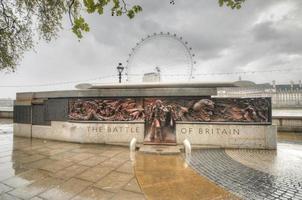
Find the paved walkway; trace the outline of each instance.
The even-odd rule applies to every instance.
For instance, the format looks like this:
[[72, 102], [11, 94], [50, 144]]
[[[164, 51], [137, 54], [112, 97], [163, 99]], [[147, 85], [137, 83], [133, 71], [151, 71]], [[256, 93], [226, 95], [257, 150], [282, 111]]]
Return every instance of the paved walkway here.
[[191, 167], [195, 169], [200, 175], [207, 177], [217, 184], [232, 192], [240, 197], [244, 199], [285, 199], [302, 199], [302, 174], [301, 170], [302, 162], [302, 145], [298, 144], [284, 143], [278, 143], [278, 151], [256, 150], [242, 150], [234, 149], [230, 150], [214, 149], [197, 150], [193, 152], [191, 158], [187, 159], [187, 161]]

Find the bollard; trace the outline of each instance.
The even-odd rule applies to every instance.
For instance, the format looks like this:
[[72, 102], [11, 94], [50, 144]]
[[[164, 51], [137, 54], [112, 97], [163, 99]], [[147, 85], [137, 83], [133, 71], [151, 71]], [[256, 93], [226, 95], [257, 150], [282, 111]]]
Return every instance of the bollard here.
[[130, 147], [129, 145], [130, 149], [131, 152], [136, 150], [136, 142], [137, 142], [136, 138], [132, 138], [132, 140], [130, 142]]
[[192, 155], [191, 154], [191, 145], [189, 141], [190, 140], [185, 139], [183, 142], [186, 156]]

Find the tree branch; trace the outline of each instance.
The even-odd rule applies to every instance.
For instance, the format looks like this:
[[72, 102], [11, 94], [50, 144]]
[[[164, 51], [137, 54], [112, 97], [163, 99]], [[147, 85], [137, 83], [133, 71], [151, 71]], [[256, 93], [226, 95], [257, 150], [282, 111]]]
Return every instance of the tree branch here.
[[68, 10], [69, 18], [71, 25], [73, 25], [73, 23], [72, 16], [73, 18], [72, 13], [72, 7], [75, 2], [75, 0], [71, 0], [71, 4], [70, 2]]
[[128, 10], [127, 5], [125, 1], [126, 0], [121, 0], [123, 4], [123, 13], [126, 13]]

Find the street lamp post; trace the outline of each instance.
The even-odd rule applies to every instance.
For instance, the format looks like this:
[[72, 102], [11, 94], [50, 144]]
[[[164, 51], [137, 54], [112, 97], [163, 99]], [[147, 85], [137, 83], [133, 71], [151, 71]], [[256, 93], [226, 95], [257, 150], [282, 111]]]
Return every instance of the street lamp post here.
[[118, 63], [120, 64], [117, 66], [117, 68], [119, 75], [119, 83], [121, 83], [122, 73], [124, 69], [124, 66], [123, 68], [122, 63]]

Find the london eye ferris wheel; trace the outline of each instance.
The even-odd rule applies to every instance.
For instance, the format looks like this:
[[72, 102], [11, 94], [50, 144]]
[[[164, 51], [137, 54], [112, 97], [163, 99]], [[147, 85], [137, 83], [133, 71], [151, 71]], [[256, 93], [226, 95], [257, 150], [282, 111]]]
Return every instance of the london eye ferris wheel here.
[[188, 42], [183, 39], [183, 37], [173, 34], [169, 32], [162, 32], [158, 33], [154, 33], [143, 38], [132, 48], [128, 56], [126, 63], [125, 71], [126, 81], [129, 82], [140, 82], [145, 74], [152, 72], [159, 74], [161, 81], [189, 81], [194, 79], [194, 73], [196, 62], [194, 59], [195, 55], [193, 52], [192, 47], [190, 47]]

